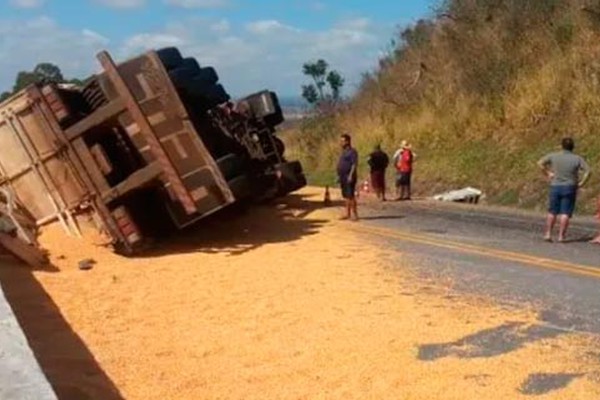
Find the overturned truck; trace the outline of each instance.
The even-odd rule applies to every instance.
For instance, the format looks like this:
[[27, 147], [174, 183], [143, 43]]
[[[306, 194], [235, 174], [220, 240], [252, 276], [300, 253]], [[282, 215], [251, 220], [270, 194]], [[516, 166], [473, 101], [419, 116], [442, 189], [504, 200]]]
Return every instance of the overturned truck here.
[[193, 58], [184, 58], [177, 48], [165, 48], [116, 64], [106, 51], [97, 55], [103, 71], [89, 79], [83, 87], [51, 83], [32, 85], [0, 104], [0, 187], [12, 192], [19, 205], [39, 225], [58, 220], [69, 233], [79, 235], [78, 216], [91, 215], [99, 228], [109, 235], [116, 250], [128, 256], [146, 248], [150, 239], [160, 237], [170, 228], [182, 229], [234, 203], [262, 201], [285, 195], [306, 185], [301, 164], [284, 159], [284, 144], [276, 135], [276, 127], [284, 121], [276, 93], [264, 90], [232, 103], [213, 67], [203, 67]]

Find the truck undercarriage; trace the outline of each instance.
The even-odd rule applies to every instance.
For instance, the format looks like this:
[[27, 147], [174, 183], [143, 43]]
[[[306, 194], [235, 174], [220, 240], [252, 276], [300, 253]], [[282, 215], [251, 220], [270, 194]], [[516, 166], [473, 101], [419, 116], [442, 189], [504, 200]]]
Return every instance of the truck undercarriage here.
[[0, 174], [4, 177], [2, 186], [13, 192], [21, 205], [30, 210], [38, 225], [58, 218], [69, 232], [78, 232], [76, 214], [92, 213], [98, 226], [110, 236], [116, 249], [125, 254], [134, 254], [145, 247], [149, 240], [165, 234], [172, 227], [182, 229], [233, 203], [262, 201], [285, 195], [307, 185], [300, 163], [286, 161], [284, 144], [276, 135], [276, 127], [283, 122], [283, 114], [275, 93], [265, 90], [233, 102], [219, 81], [216, 71], [211, 67], [201, 67], [194, 58], [184, 58], [175, 47], [150, 52], [117, 65], [105, 51], [97, 55], [104, 71], [87, 81], [83, 88], [58, 84], [34, 85], [0, 104], [0, 145], [15, 152], [0, 155]]

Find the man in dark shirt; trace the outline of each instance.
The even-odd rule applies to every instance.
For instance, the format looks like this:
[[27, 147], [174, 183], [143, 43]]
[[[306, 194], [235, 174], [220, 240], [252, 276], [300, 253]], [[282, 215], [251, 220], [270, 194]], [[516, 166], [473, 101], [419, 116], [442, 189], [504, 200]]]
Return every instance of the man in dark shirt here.
[[386, 170], [389, 164], [389, 156], [382, 150], [380, 145], [377, 145], [374, 150], [369, 156], [368, 163], [370, 167], [371, 180], [371, 184], [378, 198], [383, 201], [386, 201]]
[[341, 143], [342, 151], [338, 162], [337, 169], [338, 178], [341, 186], [342, 195], [346, 203], [346, 213], [341, 219], [349, 219], [358, 220], [357, 203], [355, 196], [357, 180], [358, 152], [351, 146], [351, 137], [347, 134], [341, 135]]

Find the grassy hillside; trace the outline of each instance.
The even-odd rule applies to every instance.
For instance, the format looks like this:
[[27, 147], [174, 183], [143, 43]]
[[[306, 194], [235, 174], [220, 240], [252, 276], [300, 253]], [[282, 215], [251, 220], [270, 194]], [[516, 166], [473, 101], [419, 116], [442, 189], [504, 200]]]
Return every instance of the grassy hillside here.
[[391, 152], [403, 138], [412, 141], [419, 158], [416, 174], [416, 189], [424, 194], [470, 185], [483, 189], [492, 203], [530, 207], [545, 207], [546, 184], [534, 163], [546, 152], [556, 149], [561, 137], [571, 135], [577, 140], [577, 151], [588, 159], [596, 174], [582, 195], [582, 208], [589, 212], [592, 207], [592, 199], [600, 193], [600, 1], [558, 0], [449, 0], [441, 4], [435, 17], [422, 21], [400, 33], [391, 53], [381, 61], [378, 71], [365, 76], [358, 93], [338, 115], [306, 122], [302, 127], [288, 134], [288, 142], [310, 171], [314, 183], [330, 182], [337, 153], [337, 136], [343, 132], [351, 132], [363, 156], [378, 142]]

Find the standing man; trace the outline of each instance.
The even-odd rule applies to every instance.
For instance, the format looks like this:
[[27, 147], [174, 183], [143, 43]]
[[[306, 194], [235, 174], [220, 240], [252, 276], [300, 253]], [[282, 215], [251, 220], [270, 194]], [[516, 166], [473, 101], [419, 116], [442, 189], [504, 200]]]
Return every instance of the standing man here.
[[342, 134], [340, 140], [342, 150], [337, 167], [337, 171], [343, 197], [345, 201], [346, 214], [341, 219], [352, 219], [356, 221], [358, 220], [357, 205], [356, 196], [355, 198], [357, 179], [358, 154], [351, 144], [351, 137], [347, 134]]
[[[562, 151], [549, 154], [539, 160], [538, 164], [550, 182], [549, 210], [544, 238], [547, 241], [552, 241], [552, 233], [558, 215], [560, 221], [560, 225], [558, 237], [558, 242], [564, 242], [571, 218], [575, 209], [577, 193], [578, 189], [584, 186], [590, 175], [590, 168], [583, 158], [573, 153], [575, 146], [572, 138], [564, 138], [562, 141]], [[580, 180], [580, 172], [584, 173]]]
[[410, 144], [406, 140], [402, 140], [400, 149], [394, 154], [393, 160], [397, 170], [396, 179], [396, 184], [397, 200], [411, 200], [411, 184], [413, 167], [413, 163], [416, 156], [413, 152]]
[[[596, 216], [599, 221], [600, 221], [600, 196], [597, 201], [597, 212]], [[600, 244], [600, 231], [597, 236], [593, 239], [592, 239], [590, 243], [596, 244]]]
[[389, 164], [389, 156], [382, 150], [380, 145], [376, 145], [374, 151], [369, 155], [368, 162], [370, 169], [371, 184], [377, 196], [377, 198], [385, 202], [386, 200], [386, 171]]

